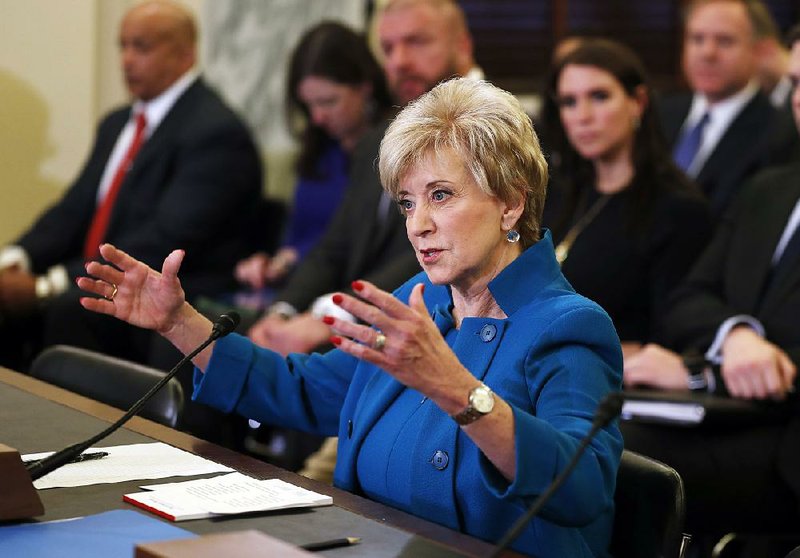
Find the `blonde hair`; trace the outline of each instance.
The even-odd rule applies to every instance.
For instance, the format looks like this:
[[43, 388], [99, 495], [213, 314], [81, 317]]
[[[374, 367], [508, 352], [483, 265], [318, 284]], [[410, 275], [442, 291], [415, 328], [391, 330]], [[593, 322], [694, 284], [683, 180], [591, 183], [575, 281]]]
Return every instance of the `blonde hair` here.
[[548, 175], [546, 162], [530, 119], [516, 98], [509, 93], [486, 82], [467, 78], [456, 78], [442, 83], [406, 106], [388, 128], [381, 143], [379, 158], [379, 170], [382, 185], [394, 198], [398, 197], [400, 182], [405, 174], [431, 154], [437, 156], [450, 149], [463, 161], [468, 172], [483, 191], [511, 204], [524, 198], [524, 209], [515, 227], [520, 234], [523, 247], [528, 247], [539, 239], [541, 215], [544, 203]]

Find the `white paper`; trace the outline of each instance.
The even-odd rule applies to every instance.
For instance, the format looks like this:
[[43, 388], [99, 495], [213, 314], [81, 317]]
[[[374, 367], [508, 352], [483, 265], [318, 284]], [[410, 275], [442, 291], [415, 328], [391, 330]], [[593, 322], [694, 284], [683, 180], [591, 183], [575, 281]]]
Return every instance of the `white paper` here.
[[236, 514], [332, 504], [332, 497], [301, 488], [279, 479], [258, 480], [239, 473], [232, 473], [226, 475], [177, 483], [143, 486], [151, 491], [125, 495], [147, 507], [174, 517], [176, 521], [221, 515]]
[[[233, 469], [160, 442], [150, 443], [91, 448], [86, 452], [103, 451], [108, 452], [109, 456], [99, 459], [67, 464], [34, 482], [36, 489], [83, 486], [97, 484], [115, 483], [136, 480], [168, 478], [174, 476], [188, 476], [233, 471]], [[24, 460], [45, 458], [53, 452], [23, 455]]]
[[701, 404], [685, 402], [666, 402], [654, 401], [632, 400], [623, 402], [621, 414], [622, 420], [629, 420], [633, 418], [638, 418], [649, 419], [689, 424], [697, 424], [702, 422], [705, 416], [705, 408]]

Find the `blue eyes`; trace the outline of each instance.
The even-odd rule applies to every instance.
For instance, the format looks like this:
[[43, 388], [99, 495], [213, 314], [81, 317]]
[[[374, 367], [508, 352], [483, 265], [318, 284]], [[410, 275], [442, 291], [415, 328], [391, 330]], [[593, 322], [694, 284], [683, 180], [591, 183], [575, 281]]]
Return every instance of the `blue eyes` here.
[[[430, 193], [430, 201], [433, 203], [440, 203], [446, 201], [452, 194], [451, 192], [443, 190], [435, 190]], [[397, 204], [401, 214], [407, 214], [414, 209], [415, 203], [407, 199], [399, 199]]]

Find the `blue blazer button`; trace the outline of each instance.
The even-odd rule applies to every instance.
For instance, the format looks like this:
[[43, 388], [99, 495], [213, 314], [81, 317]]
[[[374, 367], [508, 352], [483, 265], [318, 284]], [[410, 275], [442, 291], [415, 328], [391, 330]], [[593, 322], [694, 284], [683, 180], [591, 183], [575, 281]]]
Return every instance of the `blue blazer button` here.
[[487, 324], [482, 327], [480, 332], [480, 336], [483, 341], [487, 343], [491, 341], [496, 337], [497, 331], [497, 327], [493, 324]]
[[441, 450], [437, 450], [431, 458], [430, 463], [438, 470], [444, 470], [448, 465], [449, 461], [449, 457], [446, 451]]
[[353, 424], [352, 420], [348, 420], [347, 425], [347, 434], [348, 438], [352, 438]]

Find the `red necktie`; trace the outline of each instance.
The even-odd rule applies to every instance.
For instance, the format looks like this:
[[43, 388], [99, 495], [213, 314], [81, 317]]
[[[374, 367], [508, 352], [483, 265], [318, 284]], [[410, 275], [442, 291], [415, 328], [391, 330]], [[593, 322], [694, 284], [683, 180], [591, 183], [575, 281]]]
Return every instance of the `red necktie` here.
[[87, 234], [84, 247], [84, 256], [87, 260], [96, 258], [99, 254], [99, 247], [106, 233], [115, 200], [126, 175], [144, 140], [144, 132], [146, 125], [145, 114], [141, 112], [136, 117], [136, 126], [133, 140], [115, 173], [106, 194], [97, 207]]

